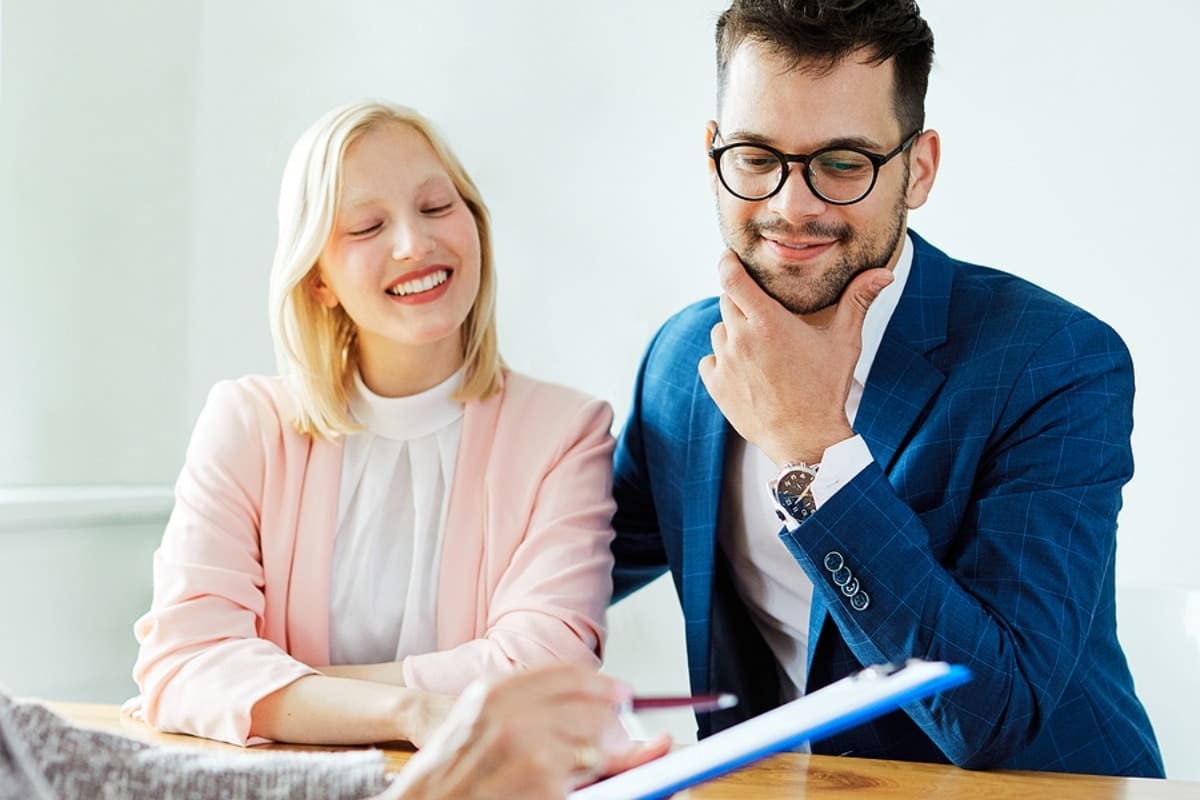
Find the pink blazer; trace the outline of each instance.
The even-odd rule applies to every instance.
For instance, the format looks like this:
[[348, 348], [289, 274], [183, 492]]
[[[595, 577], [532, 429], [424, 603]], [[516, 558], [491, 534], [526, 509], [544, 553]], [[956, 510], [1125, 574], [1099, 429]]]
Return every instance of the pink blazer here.
[[[247, 744], [253, 706], [265, 696], [329, 663], [329, 589], [342, 464], [342, 444], [298, 434], [289, 424], [291, 399], [281, 379], [254, 376], [216, 384], [197, 422], [175, 493], [175, 505], [154, 560], [153, 608], [134, 624], [140, 649], [133, 676], [142, 694], [126, 707], [158, 729]], [[603, 616], [611, 594], [611, 408], [570, 389], [509, 372], [494, 397], [467, 403], [450, 497], [437, 594], [437, 651], [405, 658], [403, 670], [407, 685], [439, 693], [457, 693], [476, 677], [558, 660], [598, 665], [605, 633]]]

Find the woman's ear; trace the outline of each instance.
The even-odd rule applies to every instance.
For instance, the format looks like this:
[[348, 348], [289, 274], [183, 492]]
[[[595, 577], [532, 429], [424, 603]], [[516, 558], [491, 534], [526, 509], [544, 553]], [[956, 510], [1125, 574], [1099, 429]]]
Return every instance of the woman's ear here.
[[336, 295], [326, 282], [318, 269], [313, 272], [310, 278], [307, 279], [308, 289], [312, 296], [322, 305], [330, 309], [336, 308], [340, 302]]

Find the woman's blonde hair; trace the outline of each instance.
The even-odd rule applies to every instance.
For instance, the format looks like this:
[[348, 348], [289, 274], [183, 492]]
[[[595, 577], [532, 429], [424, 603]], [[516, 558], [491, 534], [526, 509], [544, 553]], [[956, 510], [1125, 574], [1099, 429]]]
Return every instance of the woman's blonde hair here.
[[325, 114], [300, 137], [289, 157], [283, 174], [278, 210], [279, 229], [269, 288], [269, 316], [278, 365], [296, 400], [294, 426], [302, 433], [329, 438], [360, 429], [347, 410], [347, 390], [358, 367], [355, 324], [340, 305], [331, 309], [318, 302], [311, 289], [323, 249], [331, 234], [341, 189], [344, 155], [349, 146], [366, 132], [382, 124], [397, 123], [411, 127], [428, 140], [475, 219], [480, 242], [480, 283], [477, 295], [461, 329], [466, 368], [464, 380], [454, 396], [461, 401], [484, 398], [498, 390], [503, 363], [498, 350], [495, 316], [495, 280], [489, 214], [476, 186], [453, 152], [425, 117], [406, 107], [379, 101], [366, 101], [339, 107]]

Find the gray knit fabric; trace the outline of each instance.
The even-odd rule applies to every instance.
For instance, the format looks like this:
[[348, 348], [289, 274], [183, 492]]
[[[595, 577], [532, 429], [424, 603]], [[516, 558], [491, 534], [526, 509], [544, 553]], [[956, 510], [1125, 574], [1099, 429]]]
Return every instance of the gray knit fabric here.
[[387, 784], [381, 752], [357, 751], [342, 753], [247, 753], [192, 750], [185, 748], [151, 745], [106, 732], [79, 728], [37, 703], [13, 701], [0, 691], [0, 800], [207, 800], [214, 798], [245, 800], [360, 800], [383, 791]]

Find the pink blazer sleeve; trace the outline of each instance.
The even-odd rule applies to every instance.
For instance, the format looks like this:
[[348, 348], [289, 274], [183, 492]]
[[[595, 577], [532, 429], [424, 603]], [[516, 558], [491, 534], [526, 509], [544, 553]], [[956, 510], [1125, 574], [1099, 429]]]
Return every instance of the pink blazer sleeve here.
[[[476, 677], [559, 661], [599, 665], [605, 632], [605, 613], [611, 594], [611, 520], [616, 506], [611, 496], [612, 412], [608, 404], [556, 386], [532, 382], [514, 375], [507, 382], [505, 408], [499, 419], [485, 487], [476, 488], [485, 495], [474, 502], [486, 505], [481, 595], [486, 608], [472, 640], [442, 651], [406, 657], [403, 668], [407, 685], [440, 693], [458, 693]], [[438, 603], [455, 601], [441, 591]], [[448, 548], [442, 558], [454, 559], [457, 555]]]
[[260, 699], [295, 680], [316, 671], [292, 658], [279, 645], [262, 637], [264, 613], [264, 574], [259, 539], [265, 469], [265, 448], [278, 445], [280, 422], [272, 406], [238, 382], [221, 382], [214, 387], [196, 424], [175, 493], [175, 506], [154, 559], [154, 596], [151, 610], [134, 624], [140, 648], [133, 675], [142, 695], [139, 715], [159, 730], [187, 733], [244, 745], [250, 736], [251, 709]]

